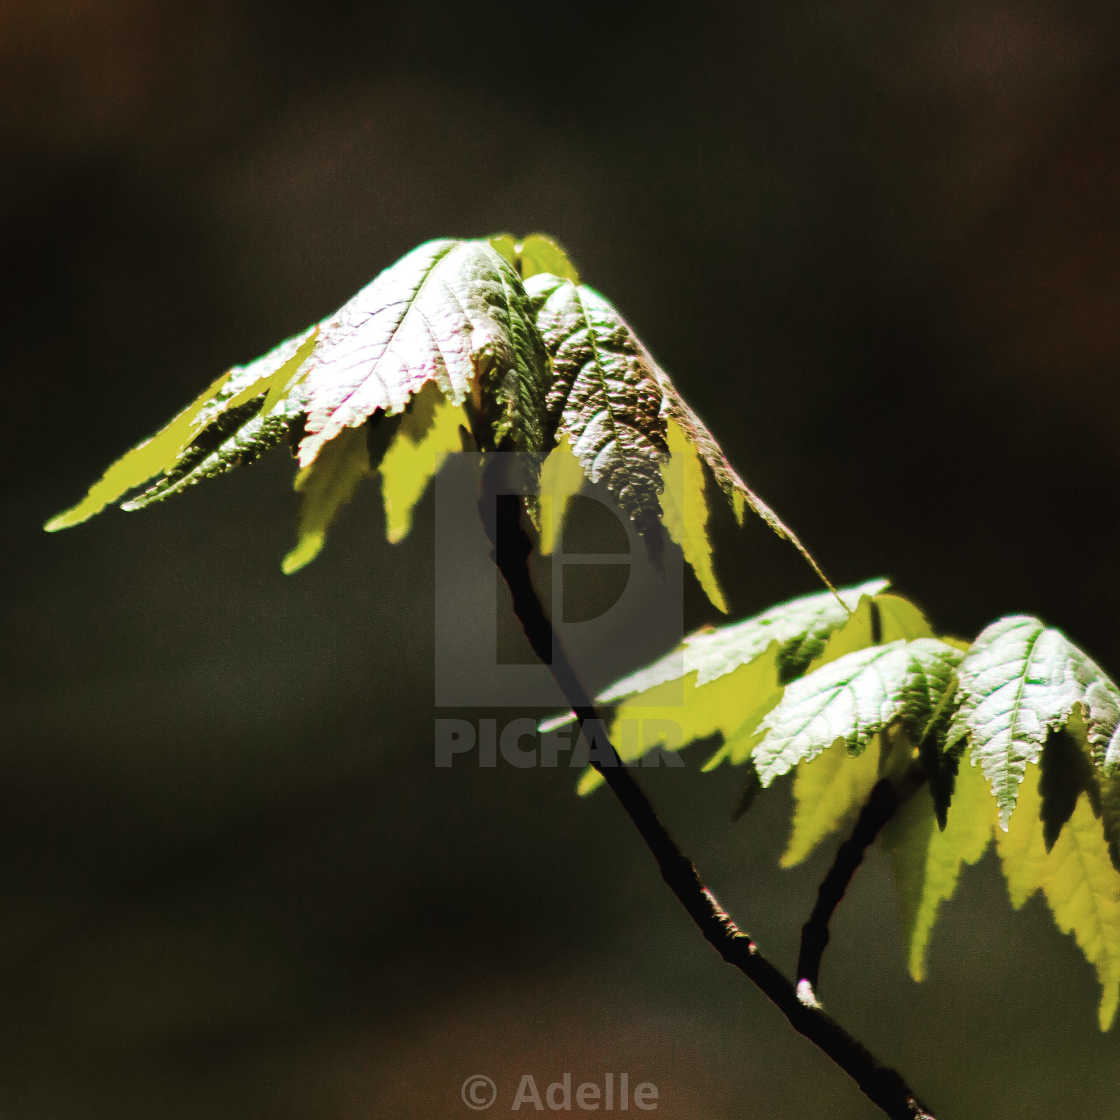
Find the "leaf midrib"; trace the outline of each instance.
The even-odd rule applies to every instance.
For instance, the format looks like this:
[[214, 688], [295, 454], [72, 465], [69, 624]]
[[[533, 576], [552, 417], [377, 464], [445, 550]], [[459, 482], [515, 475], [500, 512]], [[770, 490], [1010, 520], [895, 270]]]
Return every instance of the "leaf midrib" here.
[[[428, 283], [442, 262], [454, 251], [464, 246], [465, 242], [453, 242], [434, 257], [410, 297], [401, 301], [403, 309], [379, 355], [373, 361], [365, 377], [346, 394], [332, 410], [332, 415], [343, 409], [370, 376], [377, 377], [387, 389], [385, 382], [378, 371], [379, 365], [393, 348], [398, 336], [410, 314], [414, 309]], [[374, 311], [374, 316], [380, 311], [392, 306], [391, 303]], [[425, 326], [431, 335], [431, 329], [425, 317]]]

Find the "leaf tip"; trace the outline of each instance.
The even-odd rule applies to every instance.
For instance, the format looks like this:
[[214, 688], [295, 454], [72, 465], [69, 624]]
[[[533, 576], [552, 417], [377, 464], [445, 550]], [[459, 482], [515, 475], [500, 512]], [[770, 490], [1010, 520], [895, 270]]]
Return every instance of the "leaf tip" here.
[[582, 797], [588, 795], [600, 786], [604, 780], [600, 774], [591, 767], [588, 767], [581, 776], [577, 785], [577, 795]]
[[80, 520], [73, 517], [73, 511], [65, 511], [55, 515], [45, 522], [42, 527], [44, 532], [53, 533], [72, 526]]
[[300, 570], [316, 558], [323, 546], [326, 534], [319, 532], [305, 534], [297, 545], [284, 556], [281, 562], [281, 570], [284, 575], [291, 575]]
[[1101, 1031], [1106, 1032], [1110, 1030], [1115, 1023], [1117, 1012], [1120, 1007], [1120, 980], [1115, 980], [1103, 987], [1098, 1013], [1098, 1020]]

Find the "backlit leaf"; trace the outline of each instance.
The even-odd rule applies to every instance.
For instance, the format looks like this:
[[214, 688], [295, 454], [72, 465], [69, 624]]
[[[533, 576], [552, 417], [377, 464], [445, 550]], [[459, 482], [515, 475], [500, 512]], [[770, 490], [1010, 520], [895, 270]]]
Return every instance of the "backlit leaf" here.
[[516, 270], [523, 280], [543, 272], [578, 283], [579, 277], [577, 270], [567, 254], [554, 239], [544, 234], [534, 232], [519, 242], [509, 234], [502, 234], [489, 238], [490, 242]]
[[461, 405], [470, 396], [485, 429], [475, 432], [481, 446], [507, 446], [524, 452], [545, 450], [542, 412], [549, 371], [518, 276], [498, 252], [485, 241], [432, 241], [418, 247], [384, 272], [320, 326], [320, 340], [300, 390], [306, 399], [307, 425], [297, 453], [302, 467], [313, 461], [323, 446], [347, 427], [359, 426], [374, 413], [398, 414], [426, 384], [435, 384], [447, 401]]
[[850, 756], [845, 743], [837, 742], [827, 749], [809, 765], [797, 767], [793, 784], [794, 810], [790, 836], [780, 861], [782, 868], [791, 868], [805, 860], [821, 843], [838, 830], [852, 824], [880, 777], [882, 739], [877, 735], [863, 752], [854, 758]]
[[[958, 775], [944, 830], [940, 829], [930, 798], [916, 794], [906, 799], [883, 831], [882, 840], [891, 857], [907, 950], [907, 968], [916, 981], [924, 980], [930, 937], [942, 903], [954, 895], [962, 867], [978, 863], [992, 840], [997, 814], [980, 772], [964, 765]], [[811, 773], [820, 763], [815, 763], [806, 769]]]
[[1005, 829], [1015, 808], [1027, 765], [1038, 764], [1048, 735], [1066, 726], [1076, 706], [1085, 713], [1086, 729], [1099, 770], [1116, 764], [1108, 760], [1115, 745], [1115, 718], [1120, 706], [1120, 693], [1089, 657], [1060, 632], [1029, 616], [1009, 616], [990, 625], [975, 641], [959, 667], [960, 703], [948, 733], [948, 747], [967, 741], [973, 761], [981, 766], [1000, 808], [1001, 824]]
[[539, 484], [540, 518], [539, 549], [542, 555], [550, 555], [558, 542], [570, 500], [580, 492], [585, 480], [583, 468], [575, 457], [567, 437], [562, 437], [555, 447], [550, 451], [541, 468]]
[[369, 475], [369, 460], [364, 430], [348, 429], [334, 440], [314, 462], [300, 471], [295, 481], [295, 489], [301, 496], [297, 544], [282, 560], [284, 574], [291, 574], [309, 563], [321, 550], [327, 530], [341, 507], [348, 501], [363, 478]]
[[[285, 571], [294, 571], [319, 551], [327, 524], [359, 479], [357, 444], [348, 438], [322, 473], [308, 470], [334, 441], [363, 427], [374, 414], [400, 415], [426, 386], [436, 398], [426, 398], [403, 420], [381, 466], [389, 534], [394, 541], [407, 533], [412, 509], [447, 451], [459, 447], [458, 426], [467, 424], [479, 447], [545, 452], [545, 395], [551, 370], [517, 271], [486, 241], [441, 241], [426, 242], [391, 266], [331, 316], [248, 365], [230, 370], [156, 435], [114, 463], [81, 503], [47, 523], [50, 531], [76, 524], [155, 476], [158, 481], [124, 506], [136, 510], [251, 460], [286, 437], [296, 439], [301, 470], [296, 483], [302, 494], [300, 542], [284, 561]], [[526, 240], [528, 256], [559, 266], [559, 249], [541, 238]]]
[[[80, 503], [50, 519], [44, 527], [51, 532], [79, 524], [155, 476], [164, 473], [169, 488], [181, 489], [189, 476], [218, 473], [240, 462], [246, 447], [239, 445], [220, 468], [209, 462], [226, 438], [235, 435], [221, 430], [222, 417], [233, 413], [244, 423], [254, 424], [257, 439], [272, 444], [281, 438], [291, 417], [283, 414], [279, 424], [266, 424], [275, 411], [251, 408], [254, 399], [267, 394], [276, 384], [286, 384], [304, 368], [318, 335], [315, 327], [287, 340], [249, 365], [233, 368], [213, 382], [195, 401], [171, 420], [164, 428], [113, 463]], [[203, 443], [202, 450], [191, 451], [212, 427], [221, 431], [221, 439]], [[258, 447], [252, 435], [244, 446]], [[239, 412], [250, 404], [248, 415]], [[132, 506], [137, 509], [147, 501]]]
[[909, 642], [901, 640], [844, 655], [788, 685], [779, 704], [765, 717], [758, 729], [759, 741], [751, 756], [763, 787], [802, 762], [808, 762], [839, 740], [844, 742], [851, 755], [861, 752], [874, 735], [898, 720], [915, 743], [921, 739], [944, 693], [952, 686], [954, 670], [961, 652], [937, 640], [925, 638]]
[[444, 398], [434, 385], [428, 385], [416, 395], [401, 418], [388, 447], [378, 464], [386, 519], [387, 538], [392, 544], [401, 541], [411, 529], [413, 511], [431, 481], [441, 468], [448, 454], [462, 449], [462, 432], [468, 428], [468, 419], [463, 407]]
[[1047, 851], [1041, 815], [1041, 797], [1034, 781], [1027, 781], [1019, 788], [1019, 806], [1006, 832], [997, 831], [997, 846], [1013, 906], [1018, 909], [1037, 891], [1041, 890], [1057, 926], [1065, 933], [1072, 933], [1082, 953], [1096, 970], [1102, 989], [1098, 1023], [1103, 1031], [1112, 1026], [1120, 1001], [1120, 877], [1111, 861], [1099, 820], [1094, 816], [1088, 795], [1081, 796], [1073, 813], [1051, 849]]
[[[705, 628], [685, 638], [678, 647], [643, 669], [616, 682], [597, 697], [597, 703], [616, 708], [610, 734], [624, 758], [630, 761], [655, 748], [672, 750], [719, 733], [725, 743], [708, 762], [706, 769], [726, 760], [741, 764], [750, 752], [752, 732], [760, 719], [779, 700], [784, 682], [804, 671], [814, 656], [819, 656], [830, 634], [851, 622], [851, 610], [886, 587], [887, 580], [875, 580], [838, 592], [820, 592], [782, 604], [752, 618], [716, 628]], [[570, 714], [542, 723], [542, 730], [551, 730], [573, 720]], [[601, 779], [591, 771], [582, 779], [581, 790], [593, 789]]]
[[536, 322], [552, 362], [553, 377], [547, 398], [549, 429], [555, 442], [566, 437], [590, 481], [603, 484], [642, 534], [650, 531], [659, 518], [679, 546], [713, 604], [723, 612], [728, 608], [715, 575], [708, 532], [707, 477], [723, 493], [738, 520], [747, 505], [809, 557], [795, 537], [733, 471], [709, 433], [610, 302], [593, 289], [560, 276], [539, 273], [526, 279], [526, 288], [537, 310]]

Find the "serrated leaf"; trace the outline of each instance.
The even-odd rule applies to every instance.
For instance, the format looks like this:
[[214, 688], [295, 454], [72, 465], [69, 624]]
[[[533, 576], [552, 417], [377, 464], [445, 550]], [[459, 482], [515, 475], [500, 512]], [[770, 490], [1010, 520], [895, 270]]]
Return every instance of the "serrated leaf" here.
[[1110, 726], [1117, 699], [1114, 686], [1089, 657], [1060, 632], [1029, 616], [1012, 616], [998, 620], [981, 633], [960, 665], [959, 707], [949, 729], [947, 746], [967, 741], [973, 761], [981, 765], [1000, 808], [1001, 826], [1007, 828], [1028, 765], [1038, 764], [1048, 735], [1066, 726], [1077, 706], [1085, 711], [1087, 732], [1096, 749], [1094, 761], [1101, 767], [1108, 765]]
[[779, 661], [793, 672], [799, 666], [802, 672], [823, 647], [830, 635], [845, 625], [864, 599], [877, 593], [887, 586], [887, 579], [874, 579], [858, 585], [840, 589], [838, 593], [819, 592], [797, 598], [768, 609], [750, 618], [716, 627], [705, 627], [685, 637], [675, 649], [650, 665], [615, 682], [596, 699], [603, 703], [612, 703], [657, 685], [695, 672], [697, 685], [704, 685], [757, 658], [775, 642], [780, 648]]
[[[795, 806], [791, 838], [782, 859], [783, 866], [792, 866], [807, 857], [814, 848], [834, 832], [853, 823], [889, 760], [893, 769], [910, 762], [900, 750], [883, 751], [882, 736], [875, 736], [868, 748], [853, 759], [844, 742], [835, 743], [809, 765], [797, 766], [793, 792]], [[933, 636], [929, 622], [916, 606], [899, 596], [880, 593], [862, 599], [850, 617], [824, 640], [808, 641], [796, 650], [797, 658], [789, 667], [788, 680], [817, 669], [844, 656], [873, 645]], [[753, 741], [739, 745], [738, 753], [745, 757], [754, 746]]]
[[1094, 762], [1106, 774], [1120, 773], [1120, 691], [1113, 682], [1102, 674], [1091, 680], [1083, 698], [1086, 737], [1091, 746]]
[[428, 385], [416, 395], [403, 415], [387, 449], [378, 464], [386, 522], [387, 539], [393, 544], [403, 540], [411, 528], [413, 511], [449, 454], [462, 449], [462, 432], [469, 422], [463, 407], [445, 399], [434, 385]]
[[633, 334], [605, 299], [591, 289], [545, 273], [528, 278], [525, 286], [536, 308], [536, 323], [552, 361], [553, 377], [547, 398], [548, 419], [556, 441], [566, 436], [588, 479], [603, 484], [642, 532], [650, 529], [659, 512], [659, 467], [666, 457], [665, 426], [660, 414], [662, 394]]
[[[213, 426], [220, 425], [222, 417], [243, 408], [270, 391], [278, 383], [286, 383], [302, 368], [309, 357], [317, 335], [317, 328], [312, 327], [280, 344], [265, 355], [244, 366], [234, 367], [218, 378], [197, 398], [159, 431], [113, 463], [78, 504], [50, 519], [44, 527], [49, 533], [80, 524], [129, 492], [159, 474], [166, 474], [170, 483], [182, 483], [189, 472], [208, 469], [206, 461], [214, 449], [208, 447], [202, 456], [189, 457], [189, 471], [181, 466], [192, 446]], [[275, 411], [252, 407], [245, 419], [254, 421], [263, 438], [274, 441], [282, 435], [283, 428], [264, 431], [265, 422]], [[215, 465], [211, 473], [221, 473]]]
[[697, 448], [676, 420], [670, 420], [667, 425], [666, 440], [669, 457], [661, 464], [660, 473], [662, 489], [662, 521], [671, 540], [677, 544], [709, 600], [722, 613], [727, 614], [728, 606], [714, 568], [713, 550], [708, 532], [709, 513], [703, 464]]
[[1047, 851], [1041, 814], [1041, 796], [1034, 782], [1024, 782], [1019, 791], [1019, 806], [1006, 831], [997, 832], [997, 846], [1013, 906], [1018, 909], [1037, 891], [1041, 890], [1057, 926], [1065, 933], [1072, 933], [1083, 955], [1095, 969], [1102, 988], [1098, 1025], [1105, 1031], [1113, 1024], [1120, 1001], [1120, 877], [1112, 863], [1099, 821], [1093, 813], [1089, 797], [1083, 794], [1053, 847]]
[[358, 485], [370, 473], [365, 431], [358, 429], [347, 429], [311, 464], [300, 471], [295, 479], [295, 488], [301, 497], [297, 544], [282, 560], [282, 570], [286, 575], [296, 572], [316, 557], [323, 546], [327, 530], [342, 506], [349, 501]]
[[759, 740], [751, 756], [764, 787], [799, 764], [812, 760], [839, 739], [853, 755], [861, 752], [874, 735], [899, 720], [913, 741], [919, 741], [945, 692], [951, 687], [960, 652], [935, 639], [919, 639], [912, 642], [901, 640], [852, 653], [829, 663], [788, 685], [778, 706], [765, 717], [757, 732]]
[[739, 521], [747, 505], [809, 557], [795, 537], [733, 471], [709, 433], [610, 302], [592, 288], [558, 276], [540, 273], [526, 279], [526, 288], [537, 310], [536, 322], [552, 362], [553, 378], [546, 402], [553, 441], [566, 437], [591, 482], [602, 483], [642, 534], [650, 531], [659, 518], [680, 547], [714, 606], [726, 612], [726, 603], [715, 576], [708, 533], [707, 477], [723, 493]]
[[[886, 586], [887, 581], [880, 579], [838, 591], [815, 593], [772, 608], [757, 616], [717, 628], [705, 628], [685, 638], [681, 644], [649, 666], [616, 682], [597, 697], [597, 704], [616, 707], [610, 735], [627, 762], [654, 748], [673, 749], [720, 732], [725, 742], [705, 766], [706, 770], [727, 759], [736, 763], [744, 761], [743, 748], [759, 719], [780, 699], [782, 683], [797, 665], [802, 672], [813, 654], [821, 650], [830, 633], [848, 622], [851, 609]], [[570, 714], [542, 723], [542, 730], [552, 730], [573, 720]], [[586, 791], [600, 783], [597, 775], [589, 771], [579, 787]], [[624, 738], [634, 753], [627, 756], [615, 740]]]
[[[305, 473], [332, 442], [363, 426], [374, 414], [397, 415], [427, 386], [451, 407], [469, 406], [470, 428], [480, 448], [541, 452], [545, 450], [545, 395], [550, 374], [549, 360], [533, 321], [533, 312], [517, 273], [488, 242], [443, 240], [424, 243], [383, 272], [336, 313], [248, 365], [230, 370], [158, 434], [113, 464], [81, 504], [47, 522], [50, 531], [76, 524], [155, 476], [163, 477], [124, 507], [136, 510], [249, 460], [295, 431], [299, 436], [300, 486], [304, 494], [300, 545], [285, 559], [285, 570], [294, 570], [319, 550], [328, 515], [342, 503], [309, 501], [307, 496], [336, 492], [325, 480], [358, 476], [331, 463], [318, 486], [316, 472]], [[396, 540], [406, 533], [411, 509], [450, 443], [451, 415], [441, 407], [433, 430], [407, 443], [415, 421], [406, 421], [384, 467], [389, 533]], [[542, 239], [526, 241], [536, 260], [550, 251]]]
[[[978, 863], [991, 841], [996, 820], [995, 809], [980, 772], [965, 765], [959, 774], [944, 830], [939, 827], [935, 810], [927, 797], [916, 794], [904, 801], [883, 831], [882, 841], [890, 856], [899, 899], [908, 970], [916, 982], [925, 979], [929, 941], [942, 903], [951, 899], [957, 887], [962, 867]], [[811, 772], [819, 763], [807, 768]]]
[[452, 404], [461, 404], [469, 397], [491, 428], [479, 442], [483, 446], [509, 445], [517, 451], [541, 451], [545, 448], [542, 420], [548, 373], [546, 359], [532, 320], [532, 311], [516, 273], [499, 253], [486, 241], [444, 241], [425, 242], [389, 268], [322, 324], [312, 366], [300, 386], [306, 402], [307, 426], [297, 454], [302, 467], [312, 462], [324, 445], [346, 428], [359, 426], [374, 413], [398, 414], [423, 387], [432, 382]]

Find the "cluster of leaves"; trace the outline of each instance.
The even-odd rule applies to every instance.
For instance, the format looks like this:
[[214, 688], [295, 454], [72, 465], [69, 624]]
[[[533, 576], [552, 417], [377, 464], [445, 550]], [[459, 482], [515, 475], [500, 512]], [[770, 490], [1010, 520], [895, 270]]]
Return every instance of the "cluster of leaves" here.
[[[921, 978], [937, 909], [954, 891], [962, 866], [977, 862], [994, 840], [1016, 907], [1041, 890], [1060, 928], [1072, 934], [1102, 981], [1101, 1027], [1114, 1021], [1120, 994], [1120, 690], [1065, 636], [1030, 617], [1001, 618], [970, 644], [936, 636], [920, 611], [878, 581], [801, 598], [744, 621], [694, 634], [664, 659], [617, 683], [599, 699], [614, 710], [612, 736], [625, 760], [719, 736], [709, 767], [725, 763], [747, 767], [749, 795], [793, 771], [796, 811], [783, 864], [795, 865], [856, 815], [876, 781], [919, 770], [933, 796], [907, 799], [883, 835], [898, 877], [911, 973]], [[603, 485], [643, 534], [661, 525], [677, 543], [715, 606], [727, 610], [715, 573], [708, 530], [709, 499], [719, 494], [739, 520], [749, 507], [817, 567], [796, 537], [736, 474], [707, 430], [614, 307], [582, 282], [563, 250], [545, 236], [432, 241], [415, 248], [334, 313], [255, 361], [224, 373], [163, 429], [114, 463], [76, 506], [47, 522], [48, 531], [75, 525], [136, 490], [123, 508], [140, 509], [245, 463], [286, 440], [298, 459], [299, 539], [282, 564], [291, 573], [315, 558], [336, 515], [365, 477], [379, 473], [389, 540], [401, 540], [431, 478], [451, 451], [518, 452], [529, 466], [524, 493], [544, 551], [552, 549], [569, 500], [586, 480]], [[587, 774], [580, 789], [593, 788], [598, 775]]]
[[[612, 685], [598, 699], [613, 710], [610, 734], [625, 761], [718, 736], [719, 744], [704, 768], [726, 763], [747, 767], [749, 795], [793, 771], [794, 818], [782, 866], [793, 866], [854, 820], [880, 778], [896, 781], [915, 767], [930, 793], [907, 798], [880, 837], [893, 860], [911, 975], [923, 979], [930, 936], [941, 904], [953, 895], [963, 866], [975, 864], [994, 842], [1015, 908], [1041, 890], [1059, 928], [1073, 936], [1103, 985], [1098, 1019], [1103, 1030], [1115, 1021], [1120, 996], [1120, 689], [1064, 634], [1029, 616], [1004, 617], [986, 628], [971, 644], [936, 636], [920, 610], [876, 580], [854, 587], [800, 598], [743, 621], [696, 632], [662, 659]], [[586, 793], [602, 779], [588, 770], [579, 787]]]
[[714, 569], [708, 531], [709, 495], [721, 494], [739, 521], [749, 507], [814, 563], [796, 537], [736, 474], [709, 433], [610, 302], [582, 282], [563, 250], [539, 233], [518, 242], [506, 234], [487, 239], [430, 241], [411, 251], [334, 313], [248, 365], [233, 367], [160, 431], [113, 464], [78, 505], [47, 522], [50, 531], [78, 524], [140, 486], [149, 485], [122, 508], [137, 510], [252, 460], [286, 438], [299, 460], [295, 486], [302, 496], [297, 544], [282, 562], [285, 572], [295, 571], [317, 556], [333, 518], [367, 475], [380, 473], [389, 540], [401, 540], [410, 529], [413, 509], [449, 452], [464, 449], [523, 452], [534, 477], [543, 459], [542, 490], [549, 496], [551, 513], [541, 524], [542, 547], [548, 552], [568, 502], [586, 478], [603, 485], [644, 534], [660, 523], [677, 542], [715, 606], [727, 609]]

